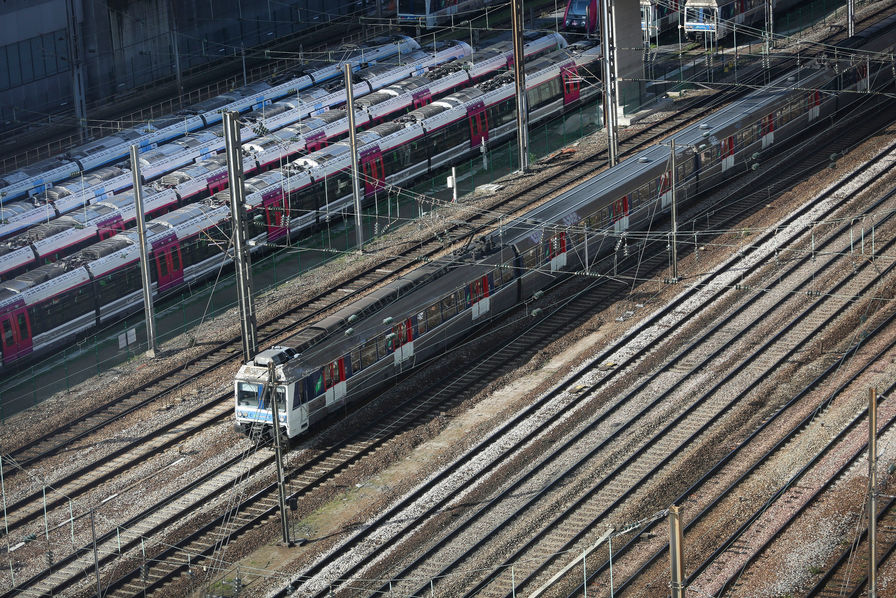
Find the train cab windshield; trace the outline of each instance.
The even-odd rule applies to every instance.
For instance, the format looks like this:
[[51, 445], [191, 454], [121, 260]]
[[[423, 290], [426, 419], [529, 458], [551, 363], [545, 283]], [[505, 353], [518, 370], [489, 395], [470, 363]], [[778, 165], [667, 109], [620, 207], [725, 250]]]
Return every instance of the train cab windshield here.
[[[237, 401], [239, 406], [266, 409], [271, 409], [270, 401], [264, 385], [245, 382], [239, 382], [237, 388]], [[286, 413], [286, 386], [277, 386], [274, 392], [277, 402], [278, 411], [281, 413]]]

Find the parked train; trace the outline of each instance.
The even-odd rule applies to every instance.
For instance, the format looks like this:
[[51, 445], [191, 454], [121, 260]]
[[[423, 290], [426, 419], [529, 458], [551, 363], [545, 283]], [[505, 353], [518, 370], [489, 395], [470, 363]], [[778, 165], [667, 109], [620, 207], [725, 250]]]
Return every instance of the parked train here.
[[[53, 263], [42, 265], [0, 285], [0, 331], [5, 331], [2, 352], [4, 370], [141, 308], [142, 304], [136, 231], [126, 230]], [[480, 151], [481, 146], [515, 136], [515, 87], [511, 72], [506, 73], [413, 110], [396, 121], [379, 124], [358, 134], [365, 197], [370, 201], [390, 185], [400, 185], [427, 172]], [[349, 147], [346, 142], [339, 142], [311, 153], [282, 168], [269, 170], [246, 181], [246, 204], [250, 207], [249, 234], [257, 251], [307, 228], [319, 226], [332, 215], [352, 208]], [[229, 255], [224, 255], [231, 232], [228, 190], [221, 191], [211, 198], [174, 210], [147, 224], [154, 295], [159, 296], [177, 290], [218, 270]], [[600, 90], [593, 76], [601, 49], [592, 42], [575, 44], [526, 64], [526, 81], [531, 124], [552, 117], [595, 96]]]
[[492, 4], [498, 4], [497, 0], [396, 0], [397, 17], [399, 24], [414, 26], [424, 29], [428, 29], [441, 25], [452, 23], [454, 18], [458, 24], [475, 16], [477, 12]]
[[567, 0], [566, 6], [562, 20], [562, 27], [564, 31], [577, 32], [583, 32], [589, 34], [594, 34], [598, 32], [599, 24], [599, 5], [598, 0]]
[[[129, 193], [108, 197], [75, 213], [47, 222], [0, 242], [0, 280], [7, 280], [39, 265], [60, 259], [88, 245], [135, 225], [133, 195]], [[509, 69], [513, 54], [510, 42], [503, 41], [489, 46], [463, 59], [449, 61], [423, 75], [407, 78], [361, 98], [356, 103], [356, 126], [365, 128], [426, 104], [444, 95]], [[298, 155], [318, 150], [348, 135], [348, 121], [345, 109], [332, 109], [243, 144], [243, 170], [246, 175], [256, 174], [284, 164]], [[226, 162], [223, 153], [165, 175], [144, 193], [145, 214], [151, 218], [217, 193], [228, 185]], [[553, 33], [542, 35], [533, 33], [525, 35], [524, 54], [529, 61], [566, 46], [565, 38]], [[252, 112], [243, 117], [249, 124], [244, 130], [261, 124], [265, 129], [283, 124], [274, 120], [285, 116], [286, 112], [276, 110], [263, 121]]]
[[677, 28], [681, 22], [681, 4], [683, 0], [640, 0], [640, 9], [641, 27], [645, 40], [656, 40], [664, 32]]
[[[684, 29], [686, 34], [691, 37], [702, 35], [722, 39], [731, 33], [735, 25], [750, 25], [761, 28], [765, 20], [766, 0], [685, 0], [685, 10]], [[773, 0], [773, 10], [779, 12], [787, 10], [799, 4], [803, 0]]]
[[[486, 236], [446, 262], [427, 264], [299, 332], [285, 345], [266, 350], [241, 367], [235, 378], [235, 420], [239, 430], [256, 439], [271, 437], [274, 428], [271, 402], [277, 400], [279, 430], [289, 438], [297, 437], [316, 421], [447, 348], [475, 327], [488, 326], [493, 317], [533, 297], [560, 273], [584, 270], [583, 256], [596, 260], [611, 254], [625, 231], [649, 227], [671, 204], [671, 165], [669, 145], [658, 143]], [[756, 156], [772, 152], [784, 141], [816, 123], [821, 124], [839, 108], [872, 96], [852, 91], [894, 86], [890, 64], [877, 63], [871, 75], [846, 60], [801, 70], [747, 96], [675, 135], [677, 202], [690, 202], [701, 191], [715, 188], [726, 179], [749, 170]], [[862, 35], [869, 42], [862, 48], [890, 52], [896, 40], [896, 17]], [[268, 364], [273, 364], [274, 381], [269, 380]]]
[[[133, 177], [128, 162], [117, 166], [105, 166], [90, 172], [73, 172], [70, 178], [25, 199], [7, 202], [0, 207], [0, 240], [27, 229], [36, 223], [48, 221], [107, 197], [111, 194], [132, 187]], [[140, 155], [141, 179], [146, 183], [178, 168], [212, 156], [224, 150], [223, 129], [216, 128], [186, 134], [178, 140], [143, 151]], [[441, 48], [433, 53], [417, 50], [408, 54], [400, 65], [388, 64], [367, 65], [357, 71], [353, 89], [358, 97], [423, 72], [428, 68], [470, 56], [473, 48], [463, 42], [441, 43]], [[296, 98], [262, 106], [246, 115], [246, 120], [253, 125], [241, 128], [241, 139], [248, 141], [269, 129], [263, 117], [268, 105], [276, 112], [285, 104], [291, 108], [285, 113], [294, 122], [345, 103], [344, 85], [340, 79], [296, 93]]]
[[[195, 104], [176, 114], [132, 127], [87, 143], [66, 152], [62, 155], [46, 159], [0, 177], [0, 203], [4, 204], [11, 199], [37, 194], [57, 183], [93, 169], [125, 159], [129, 154], [131, 145], [137, 144], [143, 152], [160, 144], [221, 122], [223, 111], [245, 112], [269, 104], [273, 101], [341, 76], [341, 64], [323, 61], [311, 61], [306, 65], [287, 74], [287, 80], [283, 82], [283, 76], [277, 76], [266, 82], [257, 82]], [[398, 54], [408, 54], [421, 49], [415, 40], [404, 36], [384, 36], [366, 43], [347, 46], [331, 52], [341, 62], [348, 62], [358, 67], [363, 63], [373, 64]]]

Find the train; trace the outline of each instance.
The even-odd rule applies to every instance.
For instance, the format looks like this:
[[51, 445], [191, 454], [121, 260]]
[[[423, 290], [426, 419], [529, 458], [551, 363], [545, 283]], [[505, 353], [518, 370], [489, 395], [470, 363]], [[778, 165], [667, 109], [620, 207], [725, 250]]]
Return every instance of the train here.
[[[368, 94], [356, 100], [356, 125], [362, 128], [374, 125], [405, 111], [419, 107], [441, 96], [485, 79], [508, 69], [513, 58], [510, 41], [499, 41], [462, 58], [448, 58], [425, 74], [405, 78], [387, 86], [393, 75], [359, 72], [358, 85], [369, 86]], [[60, 259], [83, 247], [136, 225], [132, 192], [107, 197], [96, 196], [93, 203], [67, 216], [61, 216], [0, 242], [0, 281], [11, 279], [39, 265]], [[248, 139], [243, 145], [243, 172], [252, 175], [282, 165], [299, 154], [315, 151], [348, 135], [348, 121], [345, 109], [331, 109], [311, 115], [296, 124], [296, 112], [305, 112], [310, 104], [306, 101], [301, 103], [305, 108], [279, 109], [281, 105], [293, 106], [293, 99], [273, 103], [264, 111], [250, 112], [243, 116]], [[155, 181], [144, 192], [145, 215], [154, 217], [217, 193], [228, 185], [226, 162], [222, 153], [175, 170]], [[555, 33], [541, 34], [526, 34], [524, 53], [528, 61], [568, 45], [563, 37]], [[326, 105], [342, 95], [341, 87], [318, 101]], [[268, 134], [258, 136], [250, 133], [254, 129]], [[60, 206], [68, 197], [56, 198]], [[460, 43], [462, 52], [468, 46]]]
[[[342, 76], [341, 66], [335, 62], [310, 61], [305, 65], [267, 80], [257, 82], [194, 104], [175, 114], [138, 125], [86, 143], [57, 156], [45, 159], [0, 177], [0, 202], [4, 207], [8, 201], [22, 197], [29, 197], [48, 189], [58, 182], [78, 176], [82, 172], [86, 172], [128, 158], [131, 145], [137, 145], [142, 153], [163, 143], [220, 123], [224, 111], [244, 112], [262, 107], [276, 100]], [[364, 43], [345, 46], [330, 53], [342, 62], [349, 62], [357, 69], [362, 64], [373, 64], [391, 57], [419, 51], [421, 46], [413, 39], [402, 35], [381, 36]]]
[[568, 0], [566, 6], [562, 20], [562, 27], [564, 31], [575, 32], [582, 32], [588, 34], [594, 34], [598, 32], [599, 16], [598, 9], [599, 7], [598, 0]]
[[410, 26], [422, 29], [430, 29], [440, 25], [451, 24], [455, 19], [458, 24], [473, 17], [478, 12], [493, 4], [498, 4], [497, 0], [396, 0], [396, 11], [398, 23], [404, 26]]
[[[766, 17], [767, 0], [685, 0], [684, 32], [690, 37], [709, 36], [715, 39], [723, 39], [732, 32], [735, 25], [750, 25], [761, 28]], [[778, 12], [787, 10], [799, 4], [803, 0], [773, 0], [773, 10]]]
[[[0, 284], [0, 331], [6, 331], [2, 348], [2, 371], [8, 371], [142, 307], [137, 233], [126, 229], [62, 259], [28, 271]], [[479, 151], [483, 146], [515, 136], [515, 84], [509, 71], [414, 109], [391, 122], [385, 122], [358, 132], [360, 168], [364, 176], [363, 194], [369, 204], [389, 189]], [[343, 140], [302, 156], [285, 166], [268, 170], [245, 180], [250, 246], [257, 252], [287, 241], [300, 232], [324, 225], [330, 218], [352, 209], [349, 144]], [[226, 249], [231, 233], [229, 190], [225, 189], [204, 200], [173, 210], [147, 223], [147, 231], [154, 297], [174, 292], [217, 271], [231, 256]], [[592, 74], [601, 55], [599, 44], [581, 41], [525, 64], [531, 123], [548, 119], [596, 97], [600, 88]]]
[[681, 22], [681, 0], [640, 0], [640, 8], [641, 28], [645, 41], [657, 40], [662, 33], [677, 28]]
[[[283, 344], [264, 350], [239, 368], [234, 380], [234, 421], [238, 431], [261, 443], [272, 438], [276, 430], [287, 439], [297, 438], [318, 421], [450, 347], [474, 329], [498, 324], [495, 317], [529, 300], [562, 274], [585, 271], [584, 256], [594, 261], [614, 253], [627, 231], [647, 228], [671, 208], [672, 164], [675, 164], [676, 201], [687, 205], [702, 191], [715, 188], [726, 179], [751, 170], [752, 165], [793, 136], [812, 126], [824, 127], [836, 110], [873, 96], [856, 92], [893, 87], [894, 78], [889, 61], [873, 62], [871, 71], [861, 68], [849, 57], [803, 67], [673, 135], [676, 156], [672, 161], [670, 145], [664, 142], [646, 149], [481, 238], [445, 260], [429, 263], [305, 328]], [[864, 43], [847, 46], [887, 54], [896, 44], [896, 16], [860, 34]], [[274, 423], [272, 401], [277, 401], [278, 421]]]
[[[54, 219], [131, 187], [133, 178], [129, 163], [99, 167], [91, 171], [72, 172], [71, 177], [25, 199], [9, 201], [0, 206], [0, 240], [27, 229], [35, 224]], [[215, 155], [224, 150], [223, 128], [208, 129], [185, 134], [180, 139], [142, 150], [139, 156], [141, 180], [146, 183], [178, 168]], [[253, 124], [241, 130], [242, 139], [249, 140], [268, 130], [265, 116], [268, 111], [281, 115], [279, 127], [322, 112], [346, 102], [342, 79], [331, 81], [324, 79], [325, 83], [295, 92], [296, 98], [260, 105], [246, 115], [246, 120]], [[399, 65], [379, 64], [365, 65], [356, 71], [354, 90], [359, 97], [411, 76], [418, 75], [435, 66], [470, 56], [473, 48], [463, 42], [442, 43], [438, 50], [431, 53], [418, 50], [403, 55], [407, 58]], [[294, 83], [276, 86], [281, 89]], [[79, 164], [88, 162], [83, 157]]]

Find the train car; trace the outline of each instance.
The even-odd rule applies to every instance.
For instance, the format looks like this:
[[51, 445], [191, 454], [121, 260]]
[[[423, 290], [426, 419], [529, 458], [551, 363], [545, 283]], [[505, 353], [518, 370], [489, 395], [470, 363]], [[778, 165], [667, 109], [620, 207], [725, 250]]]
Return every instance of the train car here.
[[564, 31], [585, 33], [590, 35], [598, 33], [599, 21], [598, 4], [597, 0], [567, 0], [567, 2], [562, 21], [562, 27]]
[[[132, 191], [128, 191], [68, 215], [34, 227], [0, 243], [0, 280], [8, 280], [40, 265], [59, 260], [91, 244], [105, 239], [136, 224], [136, 208]], [[144, 210], [147, 218], [155, 218], [179, 206], [179, 200], [174, 190], [169, 189], [158, 192], [149, 188], [144, 188]]]
[[[99, 167], [89, 172], [74, 170], [72, 179], [61, 183], [26, 200], [19, 200], [0, 207], [0, 214], [6, 222], [0, 225], [0, 240], [40, 222], [44, 222], [83, 207], [131, 186], [133, 178], [128, 168], [124, 165]], [[223, 131], [215, 127], [195, 133], [188, 133], [178, 140], [141, 152], [139, 159], [141, 164], [141, 177], [144, 182], [150, 181], [176, 169], [211, 156], [224, 150]], [[408, 61], [400, 65], [370, 65], [359, 68], [355, 90], [359, 96], [402, 79], [419, 73], [423, 67], [454, 60], [472, 54], [472, 49], [464, 42], [442, 43], [441, 49], [434, 54], [416, 50], [408, 54]], [[106, 161], [107, 152], [116, 150], [122, 142], [122, 136], [104, 138], [86, 146], [70, 156], [76, 165], [88, 164], [86, 156], [98, 163]], [[303, 104], [292, 113], [298, 117], [327, 109], [345, 101], [345, 94], [341, 81], [334, 81], [333, 89], [326, 92], [312, 104]], [[246, 116], [247, 125], [241, 128], [241, 140], [249, 141], [266, 130], [265, 123], [258, 123], [254, 116], [265, 111], [258, 107]], [[235, 92], [225, 97], [212, 98], [200, 107], [207, 115], [217, 110], [240, 105], [238, 98], [241, 94]], [[249, 96], [257, 98], [259, 93], [252, 92]], [[320, 71], [330, 72], [332, 66]], [[210, 122], [208, 116], [202, 122]], [[114, 179], [107, 173], [115, 173]]]
[[[389, 183], [399, 184], [468, 152], [478, 152], [483, 139], [505, 138], [513, 134], [514, 85], [508, 73], [482, 84], [487, 90], [471, 88], [418, 109], [400, 123], [385, 123], [361, 132], [361, 164], [368, 176], [364, 195], [369, 201]], [[31, 336], [11, 336], [2, 366], [6, 368], [61, 345], [87, 330], [85, 322], [47, 328], [42, 320], [52, 318], [56, 299], [70, 300], [68, 282], [79, 285], [91, 300], [95, 326], [140, 308], [142, 300], [133, 231], [125, 231], [57, 261], [53, 270], [43, 266], [0, 284], [0, 293], [6, 290], [6, 301], [0, 299], [0, 326], [5, 314], [40, 323]], [[268, 171], [246, 180], [249, 235], [256, 251], [297, 231], [317, 226], [352, 205], [347, 143], [339, 142], [284, 167]], [[164, 295], [216, 271], [229, 256], [223, 254], [230, 233], [229, 192], [226, 188], [211, 198], [180, 208], [150, 222], [148, 230], [155, 295]], [[590, 84], [583, 97], [575, 85], [564, 85], [565, 78], [574, 78], [579, 85], [583, 79], [576, 74], [578, 65], [588, 70], [599, 57], [599, 48], [593, 44], [571, 45], [561, 55], [544, 57], [527, 66], [533, 123], [574, 105], [598, 87]], [[84, 270], [91, 285], [72, 275], [59, 282], [56, 278], [78, 269]], [[39, 293], [31, 289], [50, 286], [52, 291]], [[102, 260], [101, 277], [94, 256]], [[426, 142], [427, 130], [435, 136]], [[30, 274], [43, 268], [41, 276]], [[78, 318], [90, 319], [87, 312]], [[115, 268], [105, 265], [113, 260]]]
[[439, 26], [464, 21], [476, 16], [478, 12], [493, 4], [497, 4], [497, 0], [396, 0], [397, 17], [399, 24], [424, 29], [429, 29]]
[[[441, 263], [433, 263], [377, 291], [296, 334], [283, 345], [267, 349], [239, 369], [233, 385], [236, 428], [256, 440], [269, 440], [276, 430], [288, 439], [302, 434], [309, 426], [446, 348], [477, 327], [488, 327], [495, 316], [529, 299], [562, 273], [582, 270], [584, 255], [595, 261], [614, 252], [624, 232], [646, 227], [671, 207], [671, 150], [666, 144], [653, 146], [481, 238], [475, 245]], [[690, 202], [701, 191], [715, 187], [727, 178], [749, 170], [757, 155], [765, 156], [783, 142], [864, 95], [852, 93], [865, 77], [846, 62], [835, 68], [818, 66], [779, 80], [675, 135], [676, 192], [680, 202]], [[877, 85], [893, 87], [893, 75], [885, 66], [872, 79]], [[893, 48], [896, 38], [895, 18], [883, 30], [886, 48]], [[273, 422], [272, 400], [277, 400], [279, 421]]]
[[681, 22], [681, 0], [670, 0], [666, 1], [652, 0], [640, 0], [640, 12], [642, 33], [646, 41], [657, 40], [662, 33], [677, 28]]
[[[457, 88], [506, 69], [513, 55], [508, 43], [499, 43], [475, 54], [470, 60], [455, 60], [450, 53], [442, 57], [448, 61], [429, 75], [414, 77], [387, 87], [384, 94], [375, 93], [361, 98], [357, 123], [382, 122], [384, 116], [423, 105], [421, 91], [426, 89], [429, 102]], [[243, 171], [248, 176], [283, 166], [297, 155], [316, 151], [349, 134], [345, 110], [332, 109], [243, 144]], [[185, 205], [215, 194], [228, 185], [225, 155], [220, 154], [164, 175], [143, 195], [147, 217], [161, 215], [160, 205], [170, 211], [173, 191], [177, 205]], [[96, 211], [91, 187], [82, 185], [79, 190], [84, 197], [79, 205], [86, 205], [74, 218], [84, 227], [76, 233], [71, 231], [73, 219], [62, 217], [64, 225], [55, 228], [46, 221], [37, 234], [42, 245], [52, 249], [55, 260], [82, 247], [90, 240], [100, 240], [106, 228], [93, 226], [94, 219], [99, 224], [113, 217], [104, 207]], [[21, 232], [0, 245], [0, 280], [7, 280], [47, 260], [32, 248], [30, 232]], [[152, 169], [169, 169], [180, 154], [164, 149], [170, 147], [206, 147], [220, 137], [209, 132], [193, 134], [140, 155], [144, 174]], [[524, 46], [527, 60], [567, 46], [563, 37], [552, 33], [547, 35], [529, 34]], [[127, 213], [119, 218], [127, 228], [134, 224], [132, 202]], [[361, 79], [368, 80], [367, 69], [358, 72]], [[244, 130], [251, 128], [252, 112], [243, 117], [251, 122]], [[378, 96], [374, 101], [364, 102], [369, 96]], [[69, 243], [73, 236], [78, 236], [78, 243]], [[115, 195], [106, 203], [118, 203]], [[59, 238], [45, 235], [52, 230]], [[252, 138], [251, 131], [243, 137]], [[126, 200], [133, 202], [129, 192]]]
[[[142, 150], [152, 149], [165, 142], [221, 122], [223, 110], [243, 112], [260, 108], [274, 100], [293, 95], [298, 91], [339, 77], [342, 73], [340, 64], [325, 62], [311, 62], [306, 70], [297, 70], [285, 82], [274, 80], [254, 83], [195, 104], [176, 114], [136, 126], [96, 140], [90, 141], [63, 154], [4, 175], [0, 179], [0, 203], [41, 192], [58, 182], [80, 172], [87, 171], [128, 158], [131, 145], [137, 144]], [[359, 68], [361, 64], [373, 64], [397, 55], [403, 55], [418, 51], [421, 47], [411, 38], [397, 35], [380, 37], [362, 44], [354, 44], [335, 51], [341, 62], [348, 62]]]
[[[732, 33], [734, 25], [748, 25], [759, 26], [763, 24], [765, 19], [766, 0], [685, 0], [684, 30], [689, 37], [704, 36], [710, 36], [716, 39], [721, 39]], [[782, 12], [798, 4], [801, 0], [773, 0], [773, 11]]]

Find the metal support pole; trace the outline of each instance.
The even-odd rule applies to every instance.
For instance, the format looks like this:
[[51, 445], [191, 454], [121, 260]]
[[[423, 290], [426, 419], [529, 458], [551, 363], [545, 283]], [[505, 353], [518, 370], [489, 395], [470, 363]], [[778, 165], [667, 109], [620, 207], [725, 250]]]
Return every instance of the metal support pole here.
[[605, 125], [607, 129], [609, 167], [615, 166], [618, 162], [617, 119], [617, 89], [615, 56], [616, 48], [613, 34], [614, 28], [612, 21], [613, 16], [610, 6], [611, 0], [600, 0], [601, 8], [601, 18], [600, 22], [601, 36], [601, 43], [603, 54], [603, 77], [604, 115]]
[[679, 506], [673, 505], [669, 508], [670, 542], [670, 557], [671, 579], [670, 584], [671, 594], [671, 598], [685, 598], [684, 575], [682, 552], [682, 531], [679, 514]]
[[852, 38], [855, 34], [855, 13], [854, 0], [848, 0], [848, 14], [847, 18], [848, 24], [848, 36]]
[[172, 0], [168, 0], [167, 6], [169, 21], [169, 26], [174, 62], [175, 71], [178, 94], [179, 104], [182, 109], [183, 106], [183, 87], [181, 66], [179, 58], [178, 35], [176, 19]]
[[95, 512], [92, 508], [90, 512], [93, 543], [93, 550], [95, 565], [95, 571], [97, 587], [97, 597], [99, 598], [103, 596], [99, 570], [98, 557], [96, 538], [95, 519]]
[[612, 556], [613, 558], [612, 547], [612, 536], [608, 538], [609, 562], [609, 572], [610, 594], [610, 598], [614, 598], [614, 590], [613, 567], [613, 563]]
[[273, 419], [272, 433], [274, 441], [280, 509], [282, 534], [284, 544], [291, 547], [287, 517], [285, 494], [285, 486], [280, 437], [280, 425], [279, 414], [275, 389], [276, 378], [275, 373], [275, 366], [273, 362], [269, 362], [268, 367], [268, 396], [271, 403]]
[[136, 216], [140, 249], [140, 266], [145, 314], [147, 338], [147, 353], [151, 358], [155, 357], [157, 349], [156, 332], [148, 252], [146, 238], [146, 228], [139, 159], [138, 155], [139, 149], [137, 145], [130, 145], [130, 159], [133, 181], [134, 196], [136, 207]]
[[869, 545], [868, 584], [868, 598], [877, 598], [877, 494], [876, 461], [877, 452], [876, 448], [877, 428], [877, 396], [876, 389], [872, 388], [869, 391], [869, 439], [868, 448], [869, 478], [869, 527], [868, 531]]
[[511, 8], [514, 66], [514, 71], [517, 105], [517, 122], [518, 144], [520, 171], [526, 173], [529, 167], [528, 150], [528, 111], [525, 78], [525, 58], [523, 46], [522, 0], [512, 0]]
[[252, 360], [257, 352], [257, 324], [252, 291], [253, 287], [250, 256], [246, 246], [247, 236], [245, 209], [243, 171], [239, 122], [239, 113], [229, 111], [224, 113], [225, 148], [228, 170], [231, 211], [233, 230], [234, 260], [237, 279], [237, 291], [239, 303], [244, 359], [247, 362]]
[[452, 165], [452, 176], [451, 174], [452, 182], [452, 199], [453, 203], [456, 203], [458, 199], [457, 185], [456, 168]]
[[590, 273], [590, 262], [588, 242], [588, 235], [587, 222], [584, 226], [584, 239], [585, 267], [585, 271], [586, 275]]
[[349, 129], [350, 137], [352, 184], [355, 212], [357, 243], [359, 253], [363, 253], [363, 239], [361, 203], [361, 196], [359, 176], [357, 142], [352, 81], [351, 72], [351, 64], [345, 62], [344, 66], [345, 80], [345, 84], [347, 99], [347, 109], [349, 121]]
[[678, 282], [677, 241], [677, 216], [676, 179], [676, 164], [675, 143], [673, 138], [670, 142], [670, 148], [671, 154], [670, 158], [671, 166], [671, 174], [670, 178], [671, 194], [672, 244], [672, 263], [673, 281]]
[[71, 69], [73, 102], [79, 135], [82, 143], [86, 141], [87, 133], [85, 88], [82, 58], [82, 46], [76, 8], [74, 0], [66, 0], [66, 19], [68, 35], [69, 65]]

